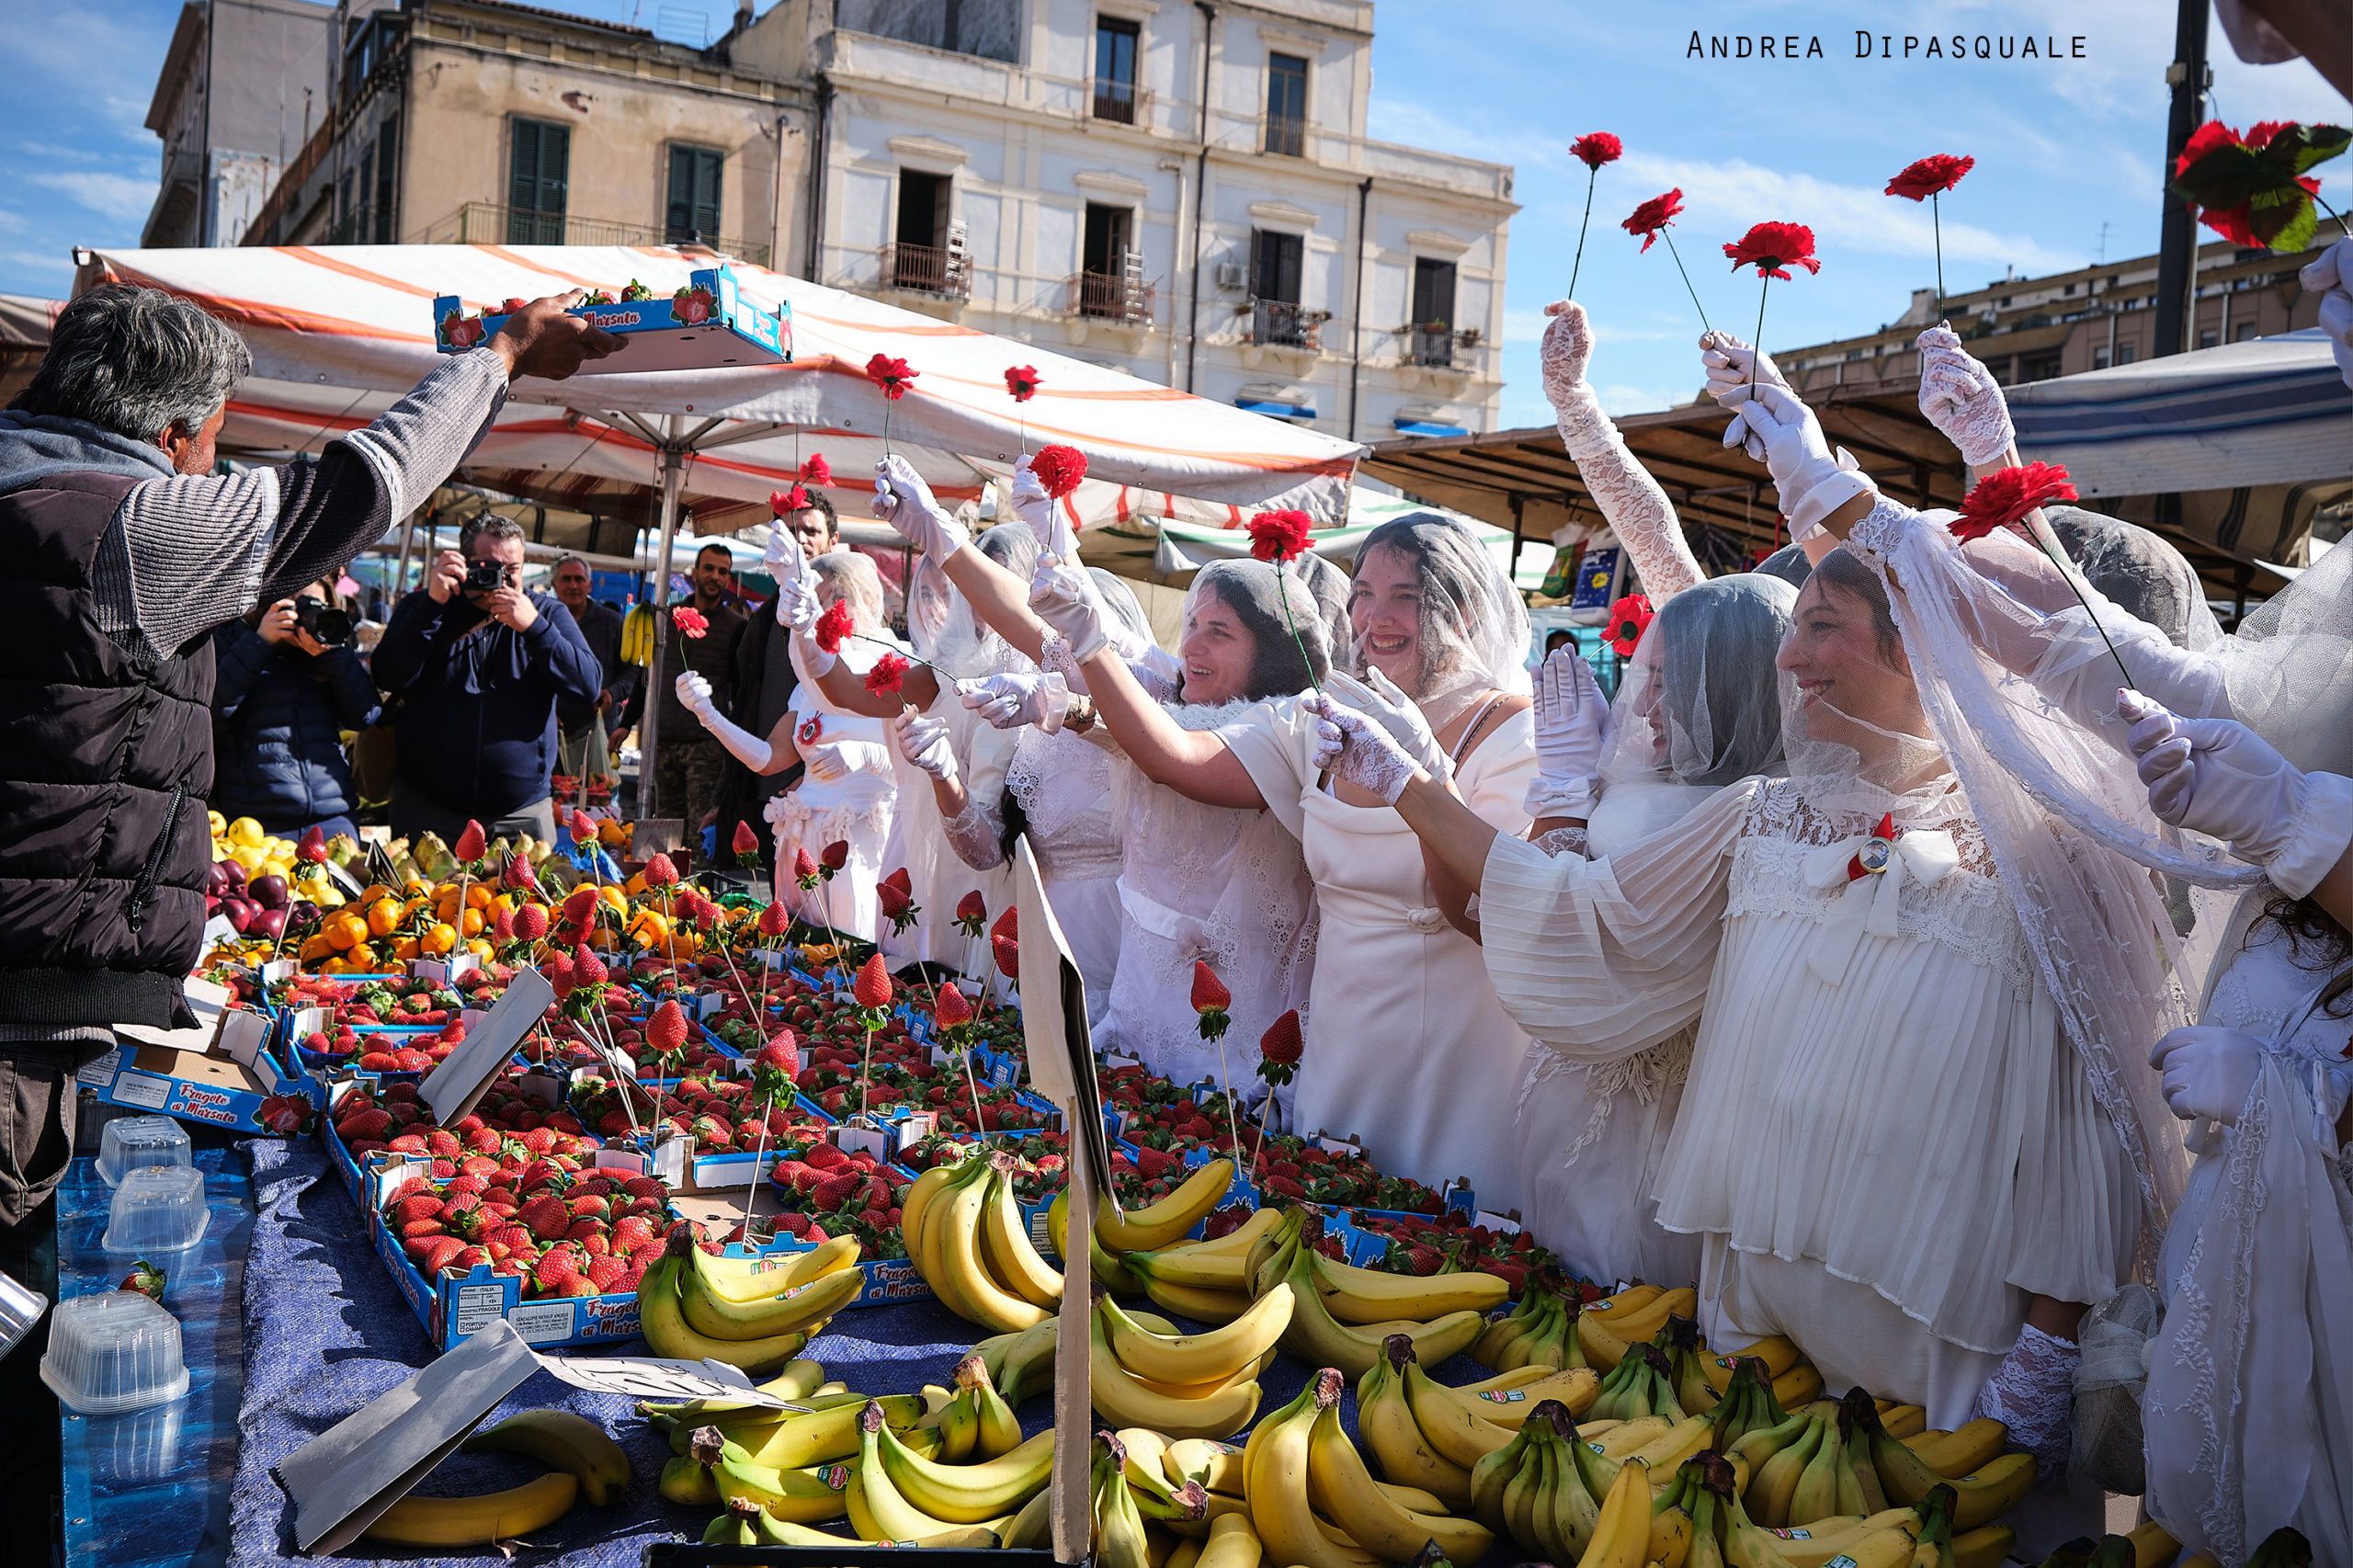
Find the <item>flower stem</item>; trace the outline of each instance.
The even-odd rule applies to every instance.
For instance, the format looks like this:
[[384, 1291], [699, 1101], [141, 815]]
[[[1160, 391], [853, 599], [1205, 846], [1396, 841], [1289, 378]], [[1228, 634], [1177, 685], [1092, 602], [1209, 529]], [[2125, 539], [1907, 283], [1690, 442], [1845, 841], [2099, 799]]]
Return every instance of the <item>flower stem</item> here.
[[2313, 200], [2323, 213], [2337, 223], [2341, 231], [2348, 236], [2353, 236], [2353, 225], [2348, 224], [2346, 218], [2328, 206], [2325, 199], [2316, 191], [2313, 195]]
[[1941, 320], [1944, 312], [1944, 295], [1941, 267], [1940, 215], [1938, 193], [1932, 192], [1930, 196], [1932, 213], [1932, 233], [1936, 260], [1937, 297], [1937, 314]]
[[1581, 261], [1597, 176], [1597, 168], [1589, 167], [1587, 198], [1581, 221], [1579, 238], [1573, 266], [1572, 277], [1568, 290], [1568, 297], [1574, 300], [1578, 277], [1581, 267]]
[[1670, 253], [1692, 299], [1702, 324], [1704, 331], [1712, 331], [1696, 291], [1679, 257], [1679, 254], [1669, 232], [1663, 226], [1660, 231], [1661, 237], [1667, 243]]
[[2034, 535], [2086, 611], [2087, 617], [2118, 667], [2125, 687], [2139, 690], [2118, 650], [2093, 610], [2079, 583], [2072, 562], [2058, 540], [2047, 519], [2038, 508], [2034, 515]]
[[1769, 290], [1769, 274], [1760, 273], [1760, 297], [1756, 325], [1751, 344], [1752, 359], [1749, 389], [1753, 398], [1762, 357], [1761, 334], [1767, 296]]
[[1279, 597], [1282, 604], [1286, 624], [1301, 653], [1312, 687], [1321, 696], [1321, 687], [1314, 676], [1312, 662], [1294, 620], [1284, 578], [1284, 562], [1279, 558], [1274, 563], [1278, 575]]

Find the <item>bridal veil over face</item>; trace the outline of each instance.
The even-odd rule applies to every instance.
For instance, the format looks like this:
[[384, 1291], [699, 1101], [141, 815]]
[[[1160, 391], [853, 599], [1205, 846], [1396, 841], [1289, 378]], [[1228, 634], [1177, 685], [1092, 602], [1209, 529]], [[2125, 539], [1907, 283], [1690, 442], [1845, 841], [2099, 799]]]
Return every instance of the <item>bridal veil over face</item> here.
[[1780, 678], [1774, 663], [1799, 593], [1787, 581], [1756, 573], [1713, 578], [1679, 593], [1660, 608], [1631, 657], [1612, 706], [1614, 729], [1600, 767], [1604, 791], [1644, 781], [1713, 787], [1783, 770]]
[[[1418, 632], [1419, 668], [1414, 679], [1398, 681], [1434, 723], [1443, 723], [1461, 701], [1483, 690], [1526, 696], [1532, 688], [1527, 663], [1530, 635], [1525, 606], [1487, 549], [1465, 527], [1437, 514], [1421, 513], [1399, 517], [1379, 527], [1362, 541], [1358, 553], [1358, 571], [1375, 558], [1392, 558], [1406, 565], [1416, 581], [1420, 608]], [[1345, 662], [1349, 673], [1361, 678], [1368, 669], [1362, 641], [1349, 633]]]

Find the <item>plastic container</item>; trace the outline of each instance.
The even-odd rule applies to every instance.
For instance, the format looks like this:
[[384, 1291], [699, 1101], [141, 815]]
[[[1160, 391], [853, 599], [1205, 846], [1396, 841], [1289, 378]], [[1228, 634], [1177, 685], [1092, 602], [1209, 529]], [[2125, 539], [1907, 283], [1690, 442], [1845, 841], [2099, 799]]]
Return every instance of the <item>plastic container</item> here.
[[188, 1165], [167, 1165], [139, 1168], [129, 1173], [116, 1188], [102, 1244], [106, 1251], [139, 1257], [178, 1252], [194, 1246], [204, 1235], [209, 1217], [202, 1173]]
[[49, 1306], [48, 1299], [7, 1275], [0, 1274], [0, 1358], [4, 1358], [17, 1346]]
[[183, 1357], [180, 1324], [168, 1311], [141, 1292], [116, 1290], [74, 1297], [58, 1303], [51, 1316], [48, 1351], [41, 1364], [41, 1378], [64, 1404], [85, 1415], [102, 1415], [145, 1408], [180, 1398], [187, 1391], [190, 1380]]
[[188, 1166], [193, 1163], [189, 1137], [180, 1123], [166, 1116], [119, 1118], [103, 1124], [97, 1172], [110, 1187], [118, 1186], [131, 1170], [153, 1166]]

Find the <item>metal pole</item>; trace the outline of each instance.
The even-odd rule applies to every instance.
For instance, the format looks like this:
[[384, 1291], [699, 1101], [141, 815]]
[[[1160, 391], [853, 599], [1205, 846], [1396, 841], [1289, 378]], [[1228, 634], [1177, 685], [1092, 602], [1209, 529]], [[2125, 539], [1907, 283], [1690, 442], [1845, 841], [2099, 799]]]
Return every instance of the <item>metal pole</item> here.
[[[2177, 0], [2176, 57], [2165, 72], [2171, 96], [2163, 177], [2167, 177], [2188, 137], [2206, 114], [2205, 93], [2211, 78], [2206, 58], [2210, 0]], [[2163, 211], [2154, 356], [2162, 357], [2178, 353], [2186, 347], [2185, 310], [2193, 272], [2197, 223], [2189, 205], [2167, 193]]]
[[671, 414], [665, 427], [668, 437], [661, 448], [659, 541], [646, 601], [654, 612], [654, 635], [649, 665], [647, 691], [641, 724], [639, 794], [639, 815], [646, 819], [656, 815], [655, 758], [659, 739], [659, 699], [663, 678], [664, 653], [669, 638], [661, 613], [666, 598], [670, 562], [675, 543], [684, 472], [683, 417]]
[[408, 568], [415, 534], [415, 515], [413, 510], [404, 520], [395, 574], [391, 585], [392, 591], [387, 596], [388, 600], [395, 601], [406, 591]]

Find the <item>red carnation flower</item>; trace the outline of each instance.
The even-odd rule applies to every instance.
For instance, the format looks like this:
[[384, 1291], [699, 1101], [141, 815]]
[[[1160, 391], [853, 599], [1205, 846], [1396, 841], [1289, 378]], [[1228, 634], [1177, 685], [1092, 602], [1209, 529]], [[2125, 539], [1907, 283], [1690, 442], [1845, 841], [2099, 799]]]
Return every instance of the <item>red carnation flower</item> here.
[[460, 861], [470, 863], [480, 861], [487, 851], [486, 835], [478, 821], [469, 819], [452, 848], [452, 854]]
[[854, 633], [854, 617], [846, 600], [836, 600], [825, 609], [815, 624], [813, 635], [821, 649], [827, 653], [838, 653], [844, 642]]
[[1232, 997], [1229, 990], [1204, 960], [1197, 960], [1191, 983], [1190, 1002], [1197, 1013], [1228, 1010], [1231, 1006]]
[[838, 872], [846, 867], [850, 848], [847, 840], [835, 840], [825, 845], [819, 852], [820, 864], [826, 871]]
[[700, 639], [708, 633], [710, 624], [708, 619], [691, 606], [680, 605], [672, 610], [672, 619], [685, 636], [690, 639]]
[[907, 659], [892, 653], [883, 653], [865, 676], [865, 689], [870, 694], [879, 697], [894, 696], [903, 690], [906, 674], [912, 666]]
[[1074, 447], [1059, 444], [1050, 444], [1041, 448], [1031, 460], [1031, 472], [1051, 498], [1059, 499], [1070, 494], [1086, 476], [1087, 465], [1085, 456]]
[[1918, 202], [1932, 195], [1951, 189], [1973, 168], [1974, 157], [1936, 154], [1915, 161], [1891, 179], [1882, 194], [1902, 197]]
[[801, 466], [800, 478], [803, 483], [821, 487], [832, 485], [833, 478], [828, 462], [822, 453], [812, 453]]
[[739, 819], [735, 825], [732, 838], [732, 849], [738, 856], [756, 856], [761, 848], [757, 835], [748, 821]]
[[1630, 656], [1634, 651], [1642, 635], [1654, 617], [1654, 610], [1646, 595], [1635, 594], [1622, 597], [1611, 605], [1603, 635], [1620, 657]]
[[1814, 235], [1810, 226], [1768, 221], [1754, 225], [1740, 241], [1723, 245], [1723, 253], [1733, 263], [1735, 270], [1744, 266], [1756, 266], [1760, 277], [1791, 280], [1789, 267], [1802, 267], [1812, 274], [1818, 274], [1822, 266], [1814, 255]]
[[865, 368], [866, 375], [881, 389], [887, 400], [896, 401], [904, 396], [909, 385], [920, 374], [912, 369], [904, 358], [887, 356], [878, 352], [870, 358]]
[[1006, 368], [1003, 374], [1008, 392], [1017, 403], [1026, 403], [1033, 397], [1040, 382], [1035, 367], [1024, 365]]
[[2073, 501], [2079, 497], [2063, 466], [2038, 462], [1999, 469], [1979, 480], [1965, 495], [1958, 517], [1949, 526], [1954, 537], [1964, 541], [1980, 539], [2002, 528], [2018, 526], [2030, 512], [2049, 503]]
[[807, 492], [801, 483], [796, 483], [785, 491], [772, 492], [769, 497], [772, 514], [777, 519], [787, 519], [793, 514], [807, 507], [812, 504]]
[[1622, 156], [1622, 142], [1617, 135], [1605, 131], [1593, 131], [1576, 138], [1571, 144], [1570, 153], [1593, 171]]
[[1296, 558], [1307, 551], [1312, 525], [1306, 513], [1298, 509], [1285, 508], [1259, 511], [1252, 516], [1245, 526], [1251, 541], [1251, 552], [1255, 559], [1279, 563]]
[[2344, 128], [2284, 121], [2258, 122], [2242, 137], [2220, 120], [2204, 123], [2188, 138], [2176, 164], [2168, 192], [2199, 207], [2200, 222], [2234, 244], [2245, 248], [2301, 249], [2312, 242], [2320, 182], [2300, 172], [2343, 152], [2349, 139]]
[[642, 871], [648, 887], [660, 888], [676, 884], [679, 878], [674, 864], [666, 854], [658, 852], [648, 859]]
[[1621, 225], [1627, 232], [1643, 239], [1643, 251], [1646, 252], [1659, 234], [1682, 210], [1682, 194], [1678, 187], [1643, 202]]
[[878, 952], [870, 957], [858, 971], [853, 983], [853, 994], [858, 1005], [867, 1009], [882, 1009], [891, 1006], [893, 994], [892, 983], [881, 954]]

